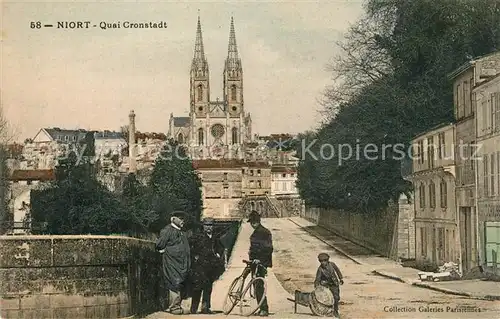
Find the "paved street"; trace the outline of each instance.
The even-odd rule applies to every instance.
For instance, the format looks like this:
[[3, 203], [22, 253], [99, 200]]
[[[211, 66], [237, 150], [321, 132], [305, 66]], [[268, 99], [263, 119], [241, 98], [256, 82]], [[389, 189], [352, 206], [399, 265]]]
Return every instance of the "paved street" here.
[[[293, 219], [265, 219], [262, 224], [272, 231], [275, 250], [274, 257], [274, 266], [268, 277], [268, 295], [272, 317], [281, 318], [312, 318], [310, 310], [304, 307], [299, 307], [299, 314], [293, 314], [293, 303], [286, 298], [293, 298], [291, 294], [296, 289], [303, 291], [311, 291], [315, 273], [318, 266], [317, 253], [327, 252], [340, 268], [345, 278], [341, 293], [343, 304], [340, 309], [342, 318], [490, 318], [500, 318], [500, 301], [486, 301], [451, 295], [413, 286], [372, 274], [374, 267], [389, 267], [394, 263], [384, 258], [373, 255], [368, 251], [329, 233], [315, 228], [311, 223], [299, 218]], [[223, 278], [216, 283], [213, 298], [214, 310], [220, 310], [229, 284], [242, 270], [241, 259], [246, 258], [249, 244], [249, 237], [252, 230], [248, 224], [243, 224], [229, 267]], [[328, 243], [332, 243], [364, 264], [359, 264], [336, 251]], [[157, 313], [146, 317], [150, 319], [158, 319], [172, 317], [165, 313]], [[196, 315], [197, 318], [215, 318], [212, 316]], [[188, 310], [189, 299], [185, 304]], [[305, 230], [307, 229], [312, 232], [315, 236]], [[465, 307], [469, 311], [463, 313]]]

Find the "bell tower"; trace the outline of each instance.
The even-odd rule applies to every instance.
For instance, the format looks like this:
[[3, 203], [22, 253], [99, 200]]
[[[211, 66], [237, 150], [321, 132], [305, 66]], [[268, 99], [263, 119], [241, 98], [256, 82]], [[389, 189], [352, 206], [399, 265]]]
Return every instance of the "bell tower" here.
[[230, 115], [230, 117], [240, 117], [240, 114], [244, 114], [244, 110], [243, 105], [244, 105], [243, 94], [243, 73], [241, 61], [238, 54], [233, 17], [231, 17], [230, 31], [229, 35], [228, 54], [225, 62], [223, 76], [223, 85], [224, 97], [227, 107], [227, 111]]
[[191, 67], [190, 76], [190, 110], [191, 116], [196, 115], [196, 117], [205, 116], [208, 111], [208, 104], [210, 100], [209, 72], [209, 68], [207, 60], [205, 56], [204, 49], [201, 26], [200, 17], [198, 17], [194, 54]]

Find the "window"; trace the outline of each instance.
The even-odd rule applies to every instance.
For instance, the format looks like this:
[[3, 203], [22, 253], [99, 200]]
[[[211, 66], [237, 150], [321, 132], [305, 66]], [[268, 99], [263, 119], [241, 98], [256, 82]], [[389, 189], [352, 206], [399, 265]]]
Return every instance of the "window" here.
[[491, 169], [490, 174], [490, 185], [491, 189], [490, 196], [495, 196], [495, 174], [495, 165], [496, 167], [495, 154], [497, 153], [492, 153], [490, 156]]
[[500, 151], [497, 151], [497, 169], [497, 191], [499, 195], [500, 193]]
[[457, 113], [458, 119], [460, 119], [465, 116], [464, 115], [463, 96], [462, 88], [460, 84], [458, 84], [457, 87], [456, 91], [457, 107]]
[[429, 185], [429, 203], [431, 208], [435, 208], [436, 203], [435, 186], [434, 182], [431, 181]]
[[181, 132], [180, 134], [179, 132], [178, 137], [178, 143], [183, 144], [184, 142], [184, 138]]
[[223, 175], [223, 179], [226, 183], [228, 179], [228, 174], [226, 171]]
[[415, 157], [416, 157], [419, 164], [425, 163], [424, 162], [424, 154], [423, 140], [421, 140], [417, 142], [416, 148], [416, 152]]
[[429, 163], [428, 165], [430, 169], [434, 167], [434, 152], [433, 137], [429, 137], [427, 140], [428, 144], [427, 147], [428, 145], [427, 159]]
[[489, 176], [488, 172], [489, 166], [488, 159], [489, 159], [488, 155], [484, 155], [483, 158], [483, 184], [484, 182], [483, 189], [483, 197], [488, 197], [489, 195]]
[[286, 178], [286, 173], [283, 173], [282, 176], [284, 178]]
[[437, 229], [438, 233], [438, 258], [440, 261], [444, 261], [445, 257], [446, 246], [445, 241], [445, 230], [442, 226]]
[[204, 145], [204, 133], [203, 128], [199, 128], [198, 131], [198, 145]]
[[474, 114], [475, 110], [475, 97], [476, 99], [475, 93], [472, 93], [474, 86], [474, 78], [475, 77], [471, 76], [469, 82], [469, 86], [470, 104], [470, 109], [469, 114]]
[[422, 183], [419, 188], [419, 194], [420, 208], [423, 209], [425, 208], [425, 185]]
[[199, 101], [203, 101], [203, 85], [201, 84], [199, 84], [198, 87], [197, 100]]
[[486, 241], [485, 250], [485, 259], [486, 265], [490, 267], [496, 264], [500, 263], [500, 247], [500, 222], [487, 221], [485, 224], [485, 243]]
[[236, 85], [233, 84], [231, 87], [231, 100], [233, 101], [237, 101], [237, 90]]
[[257, 176], [261, 176], [261, 171], [259, 168], [257, 171]]
[[445, 180], [443, 179], [440, 184], [440, 203], [441, 208], [446, 208], [447, 206], [447, 184]]
[[497, 92], [493, 94], [491, 94], [491, 105], [492, 115], [491, 119], [492, 123], [492, 129], [495, 133], [496, 132], [500, 131], [500, 94]]
[[464, 81], [463, 90], [464, 109], [464, 117], [466, 117], [470, 115], [470, 98], [471, 98], [469, 89], [470, 89], [468, 81]]
[[445, 134], [443, 131], [441, 134], [440, 132], [438, 136], [439, 144], [439, 151], [438, 156], [439, 154], [439, 159], [443, 159], [446, 157], [445, 140]]
[[427, 241], [426, 234], [426, 229], [425, 227], [421, 227], [420, 230], [420, 234], [421, 252], [421, 256], [426, 256]]
[[488, 108], [487, 101], [485, 100], [483, 100], [481, 104], [482, 119], [482, 123], [481, 133], [483, 133], [484, 134], [487, 129], [488, 125]]
[[263, 181], [259, 180], [257, 182], [257, 188], [262, 188], [262, 182]]
[[238, 129], [235, 127], [233, 127], [232, 130], [232, 144], [238, 144]]
[[254, 171], [252, 170], [250, 170], [250, 174], [248, 175], [253, 176], [254, 176]]

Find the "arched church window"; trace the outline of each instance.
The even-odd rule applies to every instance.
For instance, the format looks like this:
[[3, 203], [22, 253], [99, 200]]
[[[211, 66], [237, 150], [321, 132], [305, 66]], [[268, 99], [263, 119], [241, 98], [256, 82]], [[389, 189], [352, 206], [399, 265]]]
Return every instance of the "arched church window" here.
[[237, 99], [237, 92], [236, 85], [232, 85], [231, 88], [231, 99], [232, 101], [236, 101]]
[[198, 131], [198, 145], [204, 145], [204, 132], [202, 128], [199, 128]]
[[199, 84], [198, 87], [198, 101], [202, 101], [203, 99], [203, 88], [202, 84]]
[[184, 137], [182, 133], [179, 133], [178, 135], [178, 139], [177, 139], [179, 144], [183, 144], [184, 142]]
[[232, 130], [232, 144], [238, 144], [238, 129], [235, 127], [233, 127]]

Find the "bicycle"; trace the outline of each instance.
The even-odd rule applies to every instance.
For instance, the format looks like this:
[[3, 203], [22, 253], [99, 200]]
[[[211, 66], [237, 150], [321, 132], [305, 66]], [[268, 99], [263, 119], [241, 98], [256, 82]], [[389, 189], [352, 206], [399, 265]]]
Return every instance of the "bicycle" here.
[[[240, 315], [247, 316], [253, 315], [261, 306], [266, 296], [267, 284], [265, 278], [260, 276], [256, 277], [255, 275], [261, 267], [265, 274], [266, 268], [258, 262], [254, 263], [250, 261], [244, 260], [242, 261], [247, 265], [244, 269], [241, 275], [234, 279], [230, 286], [224, 302], [223, 309], [224, 314], [227, 315], [231, 313], [235, 306], [239, 303], [240, 309]], [[255, 293], [255, 286], [261, 282], [262, 282], [263, 288], [263, 294], [261, 299], [258, 301]], [[251, 279], [245, 287], [245, 281], [250, 271]], [[255, 301], [257, 305], [251, 305], [251, 301]], [[252, 265], [256, 267], [253, 269]]]

